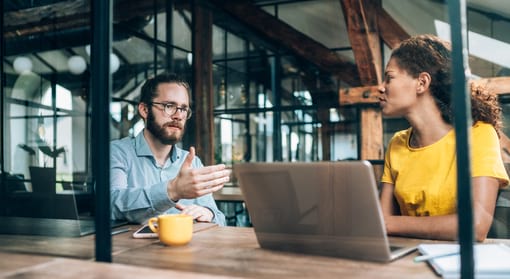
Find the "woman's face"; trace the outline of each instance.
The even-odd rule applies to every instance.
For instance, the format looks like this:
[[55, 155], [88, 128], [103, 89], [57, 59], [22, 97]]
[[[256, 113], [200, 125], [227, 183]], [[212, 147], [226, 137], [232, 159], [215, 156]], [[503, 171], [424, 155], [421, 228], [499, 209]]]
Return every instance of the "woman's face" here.
[[391, 58], [386, 67], [383, 83], [378, 88], [381, 95], [379, 97], [380, 105], [382, 112], [385, 116], [392, 116], [399, 117], [406, 116], [417, 102], [416, 101], [417, 97], [418, 79], [414, 78], [405, 71], [399, 67], [395, 59], [396, 58]]

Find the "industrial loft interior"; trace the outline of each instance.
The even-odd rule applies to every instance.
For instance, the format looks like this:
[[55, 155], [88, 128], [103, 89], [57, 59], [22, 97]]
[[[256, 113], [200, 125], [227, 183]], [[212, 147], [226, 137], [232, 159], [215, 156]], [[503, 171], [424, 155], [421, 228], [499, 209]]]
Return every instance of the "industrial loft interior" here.
[[[144, 127], [136, 108], [141, 84], [146, 78], [162, 71], [172, 71], [184, 76], [193, 86], [194, 113], [182, 144], [186, 148], [193, 145], [205, 164], [224, 162], [231, 166], [238, 162], [257, 161], [305, 161], [367, 159], [381, 165], [386, 144], [395, 131], [408, 127], [404, 119], [384, 119], [379, 112], [376, 87], [381, 81], [382, 72], [392, 47], [411, 35], [429, 33], [448, 39], [450, 30], [446, 3], [442, 1], [344, 1], [326, 0], [304, 1], [141, 1], [119, 0], [113, 2], [110, 68], [112, 81], [110, 119], [111, 140], [136, 134]], [[3, 1], [2, 112], [2, 178], [12, 182], [9, 187], [31, 190], [30, 167], [55, 168], [58, 192], [72, 186], [89, 188], [92, 181], [90, 104], [91, 10], [90, 0], [53, 1]], [[501, 1], [468, 1], [467, 12], [469, 63], [474, 81], [496, 84], [505, 117], [510, 111], [507, 104], [508, 82], [510, 62], [506, 55], [509, 45], [510, 8]], [[503, 125], [502, 146], [505, 161], [510, 162], [510, 125]]]
[[[97, 208], [95, 167], [110, 160], [109, 154], [99, 154], [94, 135], [100, 125], [108, 127], [109, 135], [104, 142], [138, 134], [145, 127], [137, 108], [143, 81], [162, 72], [175, 72], [190, 83], [192, 117], [187, 121], [185, 137], [177, 145], [187, 150], [193, 145], [204, 165], [223, 163], [230, 169], [243, 162], [297, 162], [367, 160], [373, 165], [377, 182], [381, 178], [385, 152], [392, 135], [410, 126], [404, 118], [383, 117], [379, 104], [378, 85], [383, 82], [384, 70], [392, 50], [403, 40], [417, 34], [433, 34], [450, 41], [452, 19], [448, 16], [449, 1], [435, 0], [121, 0], [111, 1], [110, 49], [95, 48], [93, 38], [97, 31], [94, 0], [3, 0], [0, 5], [0, 76], [0, 220], [7, 218], [51, 220], [94, 220]], [[466, 31], [470, 83], [490, 85], [495, 92], [502, 107], [503, 127], [499, 134], [504, 165], [510, 167], [510, 5], [507, 0], [468, 0], [465, 7]], [[252, 224], [235, 176], [221, 191], [214, 194], [217, 205], [225, 214], [228, 227], [248, 227]], [[502, 190], [497, 203], [490, 237], [510, 238], [510, 190]], [[97, 93], [92, 86], [94, 56], [105, 53], [109, 58], [110, 84]], [[98, 111], [92, 104], [97, 96], [108, 96], [109, 115], [99, 121], [93, 120]]]

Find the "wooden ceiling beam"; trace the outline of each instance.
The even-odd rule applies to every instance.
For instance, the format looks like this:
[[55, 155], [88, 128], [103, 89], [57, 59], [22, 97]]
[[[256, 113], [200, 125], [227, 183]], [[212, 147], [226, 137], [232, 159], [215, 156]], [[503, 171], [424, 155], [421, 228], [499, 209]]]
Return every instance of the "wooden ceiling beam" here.
[[360, 85], [359, 75], [355, 65], [320, 43], [314, 40], [302, 33], [253, 4], [249, 1], [245, 0], [227, 1], [217, 0], [208, 1], [218, 8], [224, 11], [238, 21], [245, 25], [270, 41], [281, 46], [307, 61], [315, 65], [321, 70], [338, 76], [338, 78], [351, 85]]
[[410, 36], [383, 8], [379, 8], [377, 12], [377, 18], [379, 34], [382, 39], [387, 46], [391, 49], [395, 48], [400, 42], [410, 37]]
[[350, 41], [358, 69], [359, 76], [362, 84], [367, 85], [379, 84], [382, 80], [382, 59], [380, 42], [377, 21], [377, 11], [380, 10], [380, 0], [340, 0], [345, 20]]
[[[46, 32], [58, 30], [62, 31], [74, 28], [90, 28], [90, 1], [86, 0], [69, 0], [62, 2], [20, 10], [5, 13], [4, 18], [4, 38], [7, 40], [21, 36], [35, 36], [40, 35]], [[151, 16], [154, 12], [154, 4], [158, 6], [157, 12], [165, 12], [166, 0], [147, 1], [129, 0], [116, 0], [113, 17], [115, 23], [142, 16]]]
[[[349, 37], [361, 81], [363, 85], [370, 85], [379, 84], [382, 80], [382, 54], [377, 19], [377, 12], [380, 8], [381, 4], [380, 0], [340, 0]], [[382, 115], [379, 109], [365, 107], [360, 110], [359, 123], [360, 121], [359, 146], [360, 144], [359, 158], [364, 159], [383, 159], [383, 136]]]
[[[379, 95], [378, 86], [365, 86], [359, 87], [345, 89], [341, 89], [339, 95], [340, 105], [360, 105], [377, 104]], [[484, 85], [490, 88], [495, 94], [502, 95], [510, 94], [510, 77], [496, 77], [492, 78], [486, 78], [470, 81], [476, 85]]]

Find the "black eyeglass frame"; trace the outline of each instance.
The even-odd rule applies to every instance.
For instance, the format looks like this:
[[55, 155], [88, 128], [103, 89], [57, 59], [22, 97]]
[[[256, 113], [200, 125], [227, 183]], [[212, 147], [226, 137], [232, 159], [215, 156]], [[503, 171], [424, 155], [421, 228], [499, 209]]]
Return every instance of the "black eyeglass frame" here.
[[163, 107], [163, 111], [169, 116], [170, 116], [174, 115], [178, 110], [180, 114], [185, 113], [186, 113], [186, 118], [187, 120], [191, 118], [192, 114], [192, 112], [191, 108], [187, 107], [180, 107], [173, 103], [172, 103], [152, 102], [148, 104], [151, 105], [155, 105], [153, 104], [162, 105]]

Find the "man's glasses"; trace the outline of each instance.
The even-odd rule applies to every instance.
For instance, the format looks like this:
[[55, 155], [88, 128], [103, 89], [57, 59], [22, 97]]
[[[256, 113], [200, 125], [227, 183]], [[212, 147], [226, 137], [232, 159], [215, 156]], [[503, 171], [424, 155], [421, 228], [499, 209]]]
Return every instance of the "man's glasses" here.
[[190, 119], [192, 114], [192, 112], [190, 108], [186, 107], [180, 107], [173, 103], [168, 103], [154, 102], [149, 103], [152, 105], [156, 104], [157, 105], [162, 105], [165, 113], [169, 116], [171, 116], [175, 114], [178, 110], [181, 115], [186, 114], [186, 119]]

